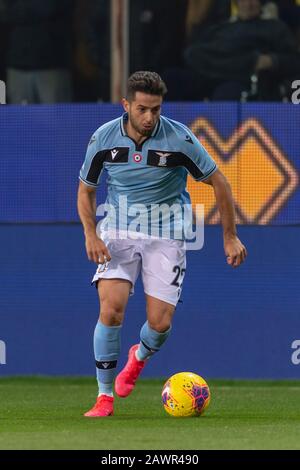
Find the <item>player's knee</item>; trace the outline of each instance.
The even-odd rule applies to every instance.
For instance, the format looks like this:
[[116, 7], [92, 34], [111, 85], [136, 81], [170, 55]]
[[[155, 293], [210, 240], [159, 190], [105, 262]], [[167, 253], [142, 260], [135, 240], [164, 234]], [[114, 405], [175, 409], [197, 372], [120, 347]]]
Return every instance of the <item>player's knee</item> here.
[[163, 319], [165, 320], [149, 321], [148, 319], [148, 323], [151, 329], [159, 333], [164, 333], [170, 329], [171, 325], [171, 321], [167, 319]]
[[149, 325], [151, 329], [159, 333], [164, 333], [171, 328], [173, 313], [174, 309], [170, 309], [168, 306], [166, 309], [161, 309], [158, 313], [152, 312], [147, 312], [148, 321], [148, 325]]
[[106, 308], [101, 310], [100, 313], [100, 320], [104, 325], [109, 326], [119, 326], [122, 324], [124, 315], [124, 311], [122, 308], [118, 308], [110, 307], [111, 308]]

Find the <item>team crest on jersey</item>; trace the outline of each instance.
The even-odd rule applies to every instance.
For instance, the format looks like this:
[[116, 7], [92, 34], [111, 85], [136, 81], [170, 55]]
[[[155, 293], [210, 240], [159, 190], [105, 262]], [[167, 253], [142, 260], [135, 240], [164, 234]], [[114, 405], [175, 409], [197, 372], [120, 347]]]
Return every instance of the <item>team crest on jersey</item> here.
[[159, 157], [158, 167], [159, 166], [167, 166], [167, 157], [171, 155], [171, 153], [156, 152], [156, 153]]
[[137, 163], [141, 162], [142, 158], [142, 155], [138, 154], [134, 154], [133, 157], [134, 161]]

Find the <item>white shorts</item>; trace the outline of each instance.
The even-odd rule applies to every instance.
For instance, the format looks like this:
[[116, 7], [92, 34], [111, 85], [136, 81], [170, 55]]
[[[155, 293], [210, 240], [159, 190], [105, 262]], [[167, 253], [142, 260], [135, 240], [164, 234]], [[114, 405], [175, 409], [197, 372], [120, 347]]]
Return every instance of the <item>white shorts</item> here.
[[107, 246], [111, 255], [111, 261], [104, 264], [99, 264], [96, 272], [91, 283], [95, 283], [101, 279], [125, 279], [132, 283], [130, 294], [134, 294], [134, 285], [141, 271], [144, 290], [145, 293], [153, 297], [166, 302], [175, 306], [180, 298], [181, 290], [186, 268], [186, 254], [185, 241], [153, 238], [125, 239], [110, 239], [108, 234], [102, 234], [101, 238]]

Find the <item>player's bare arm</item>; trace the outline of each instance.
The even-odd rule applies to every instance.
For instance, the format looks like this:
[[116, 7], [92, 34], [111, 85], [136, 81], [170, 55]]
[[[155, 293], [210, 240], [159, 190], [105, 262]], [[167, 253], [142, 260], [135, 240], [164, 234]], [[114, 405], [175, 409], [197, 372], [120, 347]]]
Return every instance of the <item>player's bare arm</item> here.
[[111, 258], [109, 251], [103, 241], [98, 238], [96, 231], [96, 189], [81, 182], [80, 181], [78, 191], [78, 200], [77, 202], [79, 215], [84, 228], [85, 240], [87, 255], [90, 261], [97, 263], [104, 263], [106, 259], [108, 262]]
[[223, 227], [224, 249], [227, 259], [227, 263], [233, 267], [238, 267], [245, 259], [247, 255], [247, 251], [245, 247], [237, 237], [235, 219], [235, 212], [231, 189], [230, 185], [226, 178], [220, 170], [216, 170], [213, 174], [203, 182], [210, 185], [213, 187], [218, 208], [220, 213], [221, 221]]

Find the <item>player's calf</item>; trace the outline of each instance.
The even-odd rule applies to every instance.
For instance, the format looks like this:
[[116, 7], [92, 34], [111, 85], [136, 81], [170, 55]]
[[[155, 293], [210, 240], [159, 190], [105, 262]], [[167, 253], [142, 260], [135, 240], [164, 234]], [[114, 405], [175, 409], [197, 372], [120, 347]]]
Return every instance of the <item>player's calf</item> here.
[[144, 361], [149, 358], [155, 353], [158, 352], [167, 339], [171, 331], [171, 326], [165, 331], [161, 332], [154, 329], [150, 327], [150, 326], [147, 320], [141, 329], [140, 334], [140, 342], [138, 350], [137, 348], [136, 356], [140, 361]]

